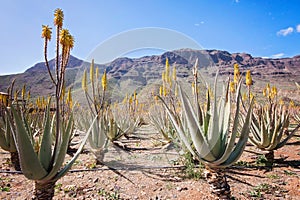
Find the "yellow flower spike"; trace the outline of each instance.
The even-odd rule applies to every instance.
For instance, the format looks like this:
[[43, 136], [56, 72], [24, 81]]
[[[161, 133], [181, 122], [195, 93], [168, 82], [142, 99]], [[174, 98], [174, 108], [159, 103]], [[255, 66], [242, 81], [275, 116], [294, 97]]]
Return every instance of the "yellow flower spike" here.
[[97, 81], [99, 78], [99, 68], [97, 66], [96, 70], [96, 74], [95, 72], [96, 76], [95, 74]]
[[42, 101], [41, 104], [42, 102], [42, 107], [46, 107], [47, 103], [44, 96], [42, 97]]
[[163, 70], [162, 75], [162, 81], [164, 82], [166, 80], [165, 73]]
[[87, 73], [85, 68], [83, 75], [82, 82], [82, 88], [86, 93], [88, 91], [87, 84]]
[[237, 84], [239, 80], [240, 75], [239, 66], [237, 63], [235, 64], [234, 65], [234, 83]]
[[137, 94], [135, 90], [134, 92], [134, 98], [132, 99], [136, 100], [137, 99], [136, 96]]
[[44, 37], [46, 41], [50, 41], [51, 40], [52, 30], [51, 31], [52, 27], [51, 29], [48, 25], [42, 25], [42, 32], [41, 36], [43, 39]]
[[132, 96], [130, 96], [129, 100], [129, 104], [132, 104], [133, 102]]
[[163, 86], [160, 86], [159, 91], [160, 96], [164, 95], [163, 94]]
[[235, 93], [235, 83], [232, 81], [231, 80], [229, 87], [230, 85], [230, 91], [233, 93]]
[[71, 88], [68, 89], [67, 97], [66, 101], [69, 103], [73, 101], [72, 100]]
[[295, 106], [295, 104], [293, 100], [292, 99], [289, 103], [289, 108], [294, 108]]
[[102, 78], [102, 87], [104, 91], [107, 89], [107, 79], [106, 70], [105, 70], [103, 75]]
[[25, 99], [26, 89], [26, 85], [24, 84], [22, 88], [21, 96], [23, 100]]
[[270, 93], [270, 84], [268, 83], [266, 87], [267, 92]]
[[93, 84], [94, 81], [94, 76], [95, 78], [94, 69], [94, 60], [93, 58], [91, 63], [90, 70], [90, 79]]
[[276, 86], [273, 86], [272, 88], [272, 92], [276, 97], [277, 93], [277, 89]]
[[17, 103], [18, 99], [18, 93], [17, 90], [14, 94], [14, 101], [16, 101]]
[[66, 47], [69, 46], [69, 36], [70, 34], [68, 29], [62, 29], [59, 35], [59, 41], [61, 45]]
[[62, 10], [63, 9], [57, 8], [54, 12], [54, 25], [60, 27], [62, 27], [63, 26], [64, 14]]
[[136, 106], [138, 106], [138, 102], [139, 103], [137, 98], [135, 101]]
[[165, 70], [166, 70], [165, 74], [165, 78], [168, 82], [170, 71], [170, 67], [168, 58], [166, 58]]
[[28, 90], [27, 97], [27, 101], [29, 101], [31, 96], [30, 90], [29, 92]]
[[284, 105], [284, 102], [282, 98], [279, 100], [279, 105]]
[[263, 92], [263, 96], [266, 97], [267, 95], [267, 91], [265, 87], [262, 92]]
[[178, 89], [175, 85], [175, 95], [177, 98], [178, 94]]
[[173, 80], [176, 81], [176, 75], [177, 77], [176, 72], [176, 68], [175, 65], [173, 69], [172, 76]]
[[167, 89], [164, 84], [163, 89], [163, 96], [167, 96]]
[[246, 75], [246, 84], [247, 86], [251, 86], [252, 85], [252, 81], [251, 72], [250, 70], [247, 70]]

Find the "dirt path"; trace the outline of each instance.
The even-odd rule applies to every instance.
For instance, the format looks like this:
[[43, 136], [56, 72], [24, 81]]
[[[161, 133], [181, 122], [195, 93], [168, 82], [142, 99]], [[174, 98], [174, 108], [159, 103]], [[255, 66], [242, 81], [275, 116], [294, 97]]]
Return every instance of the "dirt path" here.
[[[101, 165], [95, 165], [95, 161], [93, 155], [88, 148], [80, 156], [68, 174], [57, 182], [56, 190], [54, 199], [214, 199], [210, 193], [209, 186], [204, 179], [188, 179], [182, 165], [173, 165], [177, 163], [179, 156], [174, 146], [166, 146], [162, 149], [160, 135], [150, 126], [143, 126], [127, 139], [125, 138], [120, 141], [127, 147], [125, 151], [118, 147], [111, 146], [105, 155], [104, 160], [105, 166]], [[300, 199], [300, 138], [299, 133], [288, 144], [276, 152], [275, 157], [277, 159], [273, 171], [268, 171], [263, 167], [259, 167], [257, 151], [253, 146], [247, 146], [245, 151], [239, 163], [228, 170], [228, 180], [231, 187], [233, 196], [237, 199]], [[25, 178], [22, 174], [10, 173], [5, 173], [6, 170], [13, 172], [7, 161], [10, 155], [2, 150], [0, 152], [0, 199], [30, 199], [33, 187], [33, 182]]]

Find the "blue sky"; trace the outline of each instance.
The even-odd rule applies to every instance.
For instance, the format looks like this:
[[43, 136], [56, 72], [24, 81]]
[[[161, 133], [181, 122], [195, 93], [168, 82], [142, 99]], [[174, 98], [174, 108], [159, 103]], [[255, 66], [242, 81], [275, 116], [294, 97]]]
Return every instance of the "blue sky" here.
[[[34, 64], [43, 61], [43, 41], [41, 37], [41, 28], [43, 24], [53, 26], [53, 11], [57, 8], [62, 8], [65, 15], [64, 27], [69, 29], [75, 38], [75, 46], [72, 52], [73, 55], [82, 59], [87, 57], [97, 46], [113, 36], [125, 31], [147, 27], [157, 27], [176, 31], [193, 39], [205, 49], [219, 49], [231, 52], [247, 52], [254, 56], [267, 57], [290, 57], [300, 54], [300, 13], [300, 2], [296, 0], [197, 0], [193, 1], [141, 0], [118, 0], [104, 1], [80, 0], [48, 1], [32, 0], [28, 1], [18, 0], [1, 0], [0, 5], [0, 18], [1, 22], [0, 41], [0, 75], [23, 72]], [[49, 58], [54, 56], [54, 40], [49, 47]]]

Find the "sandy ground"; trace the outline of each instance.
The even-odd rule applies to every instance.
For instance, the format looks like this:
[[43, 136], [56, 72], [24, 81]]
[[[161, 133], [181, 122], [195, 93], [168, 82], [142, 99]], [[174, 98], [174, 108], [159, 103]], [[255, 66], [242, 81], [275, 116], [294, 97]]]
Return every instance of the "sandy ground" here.
[[[187, 177], [188, 174], [180, 161], [177, 151], [173, 148], [160, 145], [160, 137], [150, 126], [143, 126], [129, 139], [122, 139], [123, 144], [129, 148], [125, 151], [117, 147], [110, 147], [104, 158], [105, 165], [95, 165], [94, 155], [92, 154], [87, 146], [76, 162], [73, 166], [71, 171], [57, 182], [54, 199], [214, 199], [209, 190], [209, 186], [202, 177], [194, 178]], [[260, 152], [249, 144], [238, 163], [228, 169], [227, 173], [232, 192], [232, 196], [236, 199], [300, 199], [300, 137], [299, 131], [286, 146], [275, 152], [275, 164], [273, 170], [269, 170], [257, 163]], [[10, 165], [8, 161], [9, 154], [1, 149], [0, 154], [0, 199], [30, 199], [33, 191], [33, 181], [26, 179], [21, 173], [14, 173], [14, 169]], [[202, 167], [195, 169], [196, 174], [201, 175]]]

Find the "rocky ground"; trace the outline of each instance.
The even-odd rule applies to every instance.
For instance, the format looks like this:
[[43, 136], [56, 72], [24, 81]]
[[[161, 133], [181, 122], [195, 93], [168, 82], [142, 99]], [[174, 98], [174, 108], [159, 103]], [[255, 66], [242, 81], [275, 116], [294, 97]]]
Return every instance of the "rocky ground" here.
[[[201, 175], [201, 166], [192, 171], [182, 165], [181, 160], [176, 150], [171, 146], [161, 146], [160, 137], [150, 126], [142, 126], [131, 138], [122, 140], [123, 144], [128, 148], [125, 151], [117, 147], [110, 147], [104, 158], [105, 165], [96, 165], [94, 157], [87, 146], [83, 153], [81, 154], [69, 173], [56, 183], [55, 199], [214, 199], [210, 192], [209, 186]], [[300, 199], [300, 133], [298, 132], [293, 139], [285, 146], [281, 149], [276, 151], [275, 156], [276, 161], [273, 170], [264, 167], [260, 153], [252, 146], [248, 145], [246, 149], [238, 163], [228, 169], [227, 175], [234, 199]], [[33, 181], [28, 180], [21, 174], [15, 172], [8, 161], [9, 154], [1, 149], [0, 154], [0, 199], [31, 199], [33, 188]]]

